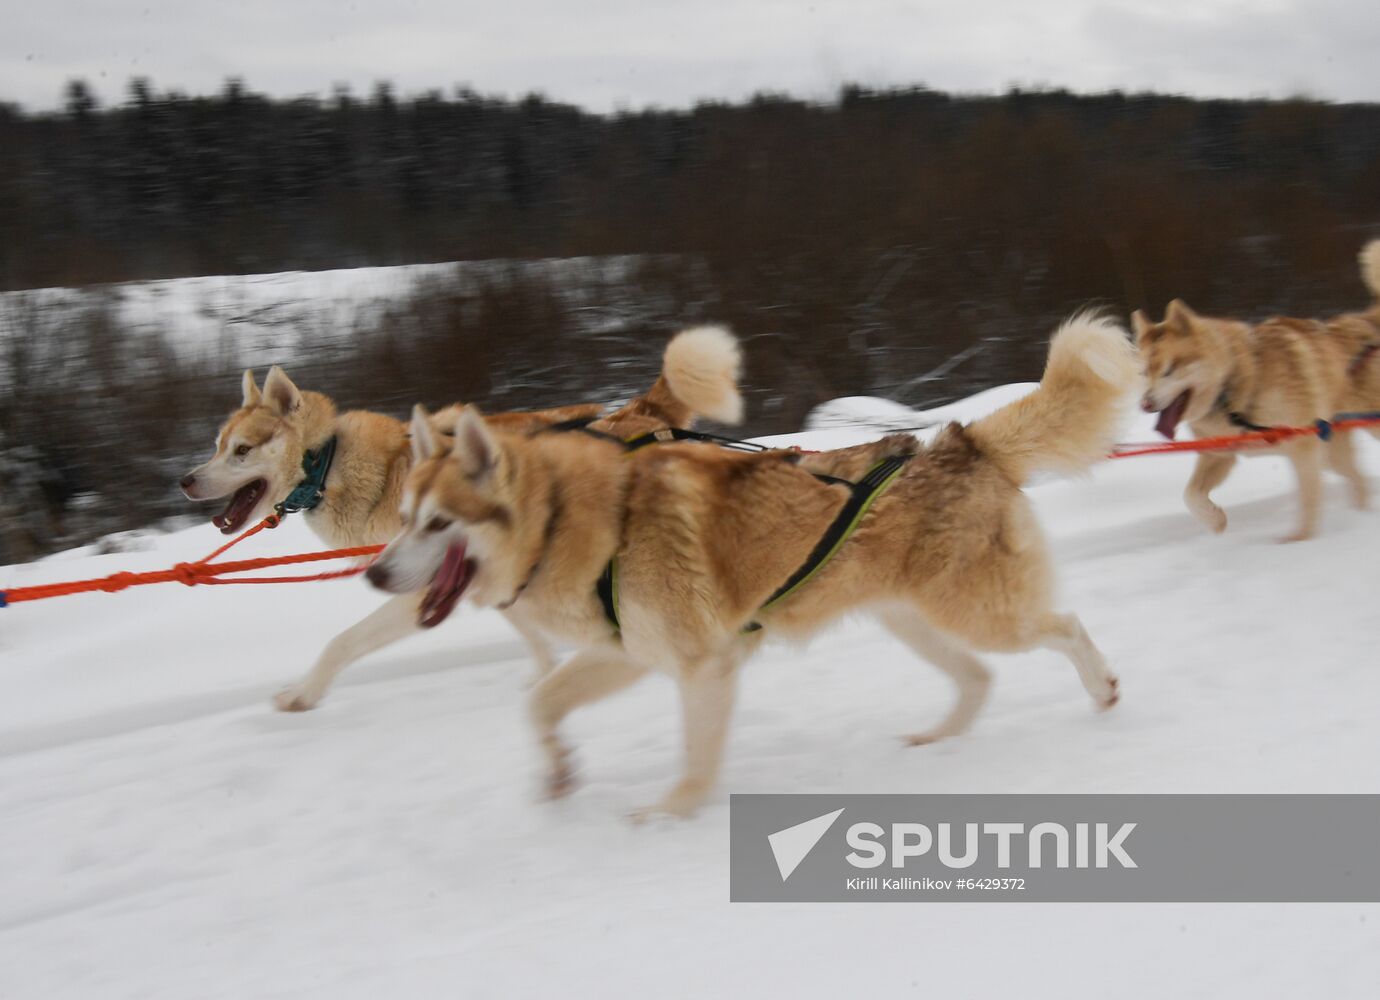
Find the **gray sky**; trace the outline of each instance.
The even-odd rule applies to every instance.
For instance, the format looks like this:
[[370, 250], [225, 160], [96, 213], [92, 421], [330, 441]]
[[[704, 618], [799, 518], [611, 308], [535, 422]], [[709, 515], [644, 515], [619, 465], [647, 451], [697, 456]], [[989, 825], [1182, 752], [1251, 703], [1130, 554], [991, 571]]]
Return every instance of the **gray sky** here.
[[830, 97], [843, 82], [888, 85], [923, 83], [938, 89], [993, 93], [1014, 84], [1061, 86], [1076, 90], [1143, 89], [1217, 96], [1313, 96], [1336, 100], [1380, 101], [1380, 5], [1374, 0], [857, 0], [566, 0], [276, 0], [0, 0], [0, 99], [39, 109], [58, 106], [66, 79], [84, 76], [106, 101], [122, 99], [130, 76], [147, 75], [157, 87], [204, 93], [217, 91], [227, 76], [241, 76], [251, 88], [279, 95], [325, 94], [339, 81], [366, 95], [378, 79], [391, 80], [400, 93], [465, 84], [485, 93], [518, 95], [533, 91], [600, 110], [648, 105], [685, 106], [700, 98], [739, 98], [764, 88], [809, 97]]

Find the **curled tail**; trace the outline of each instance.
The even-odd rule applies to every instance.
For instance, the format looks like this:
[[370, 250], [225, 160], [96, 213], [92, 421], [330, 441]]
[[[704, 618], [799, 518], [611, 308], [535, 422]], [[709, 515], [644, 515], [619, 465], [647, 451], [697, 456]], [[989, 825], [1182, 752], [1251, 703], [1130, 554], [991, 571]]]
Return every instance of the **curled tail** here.
[[979, 448], [1022, 485], [1037, 470], [1080, 472], [1106, 457], [1116, 439], [1125, 397], [1139, 382], [1139, 365], [1127, 333], [1108, 317], [1085, 311], [1066, 321], [1052, 337], [1045, 373], [1036, 391], [971, 424], [966, 431]]
[[1359, 254], [1359, 262], [1362, 279], [1376, 301], [1380, 303], [1380, 238], [1368, 242], [1361, 250]]
[[670, 426], [689, 427], [698, 415], [729, 424], [739, 423], [743, 415], [743, 401], [737, 384], [741, 368], [741, 354], [738, 342], [726, 329], [716, 326], [702, 326], [681, 331], [668, 343], [664, 356], [661, 375], [644, 397], [629, 406], [642, 405], [642, 415], [656, 416]]

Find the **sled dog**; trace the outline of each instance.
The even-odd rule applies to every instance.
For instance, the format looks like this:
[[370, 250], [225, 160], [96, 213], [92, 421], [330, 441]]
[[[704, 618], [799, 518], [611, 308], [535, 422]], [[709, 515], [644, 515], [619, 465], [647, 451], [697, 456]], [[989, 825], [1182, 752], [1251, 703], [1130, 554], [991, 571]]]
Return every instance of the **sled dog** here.
[[[1171, 439], [1179, 422], [1186, 421], [1198, 437], [1231, 435], [1273, 426], [1305, 426], [1341, 413], [1380, 411], [1380, 239], [1367, 244], [1360, 254], [1361, 273], [1375, 300], [1368, 310], [1315, 321], [1275, 317], [1254, 326], [1239, 321], [1200, 316], [1179, 299], [1170, 303], [1162, 322], [1152, 324], [1140, 310], [1131, 317], [1148, 385], [1142, 409], [1159, 414], [1157, 430]], [[1270, 449], [1253, 449], [1247, 454], [1282, 453], [1293, 463], [1298, 485], [1300, 515], [1297, 527], [1284, 541], [1307, 540], [1318, 528], [1324, 463], [1349, 481], [1353, 503], [1363, 510], [1368, 502], [1367, 482], [1357, 465], [1352, 431], [1334, 432], [1326, 442], [1317, 437], [1293, 437]], [[1183, 494], [1189, 511], [1213, 533], [1225, 530], [1228, 516], [1209, 494], [1229, 476], [1238, 456], [1233, 452], [1202, 452]]]
[[[438, 438], [424, 410], [415, 410], [411, 431], [418, 451], [402, 495], [402, 530], [368, 572], [374, 585], [400, 595], [428, 587], [427, 607], [449, 608], [463, 595], [479, 606], [504, 607], [524, 628], [578, 645], [580, 652], [537, 683], [529, 709], [548, 763], [548, 791], [561, 795], [573, 785], [568, 752], [557, 730], [570, 710], [623, 689], [653, 669], [671, 673], [679, 686], [685, 730], [685, 773], [662, 800], [635, 815], [690, 814], [703, 802], [719, 771], [739, 667], [768, 633], [802, 637], [846, 613], [865, 611], [955, 681], [958, 699], [937, 727], [907, 737], [915, 745], [959, 733], [970, 725], [987, 696], [990, 674], [974, 652], [1051, 648], [1070, 658], [1095, 705], [1105, 709], [1117, 701], [1117, 682], [1076, 616], [1053, 609], [1052, 570], [1043, 535], [1021, 486], [1038, 469], [1078, 472], [1103, 459], [1114, 440], [1122, 401], [1139, 381], [1135, 353], [1126, 332], [1105, 318], [1085, 313], [1066, 322], [1052, 339], [1044, 379], [1034, 393], [966, 426], [950, 424], [925, 446], [906, 435], [820, 456], [778, 451], [744, 454], [696, 444], [672, 444], [625, 454], [617, 444], [583, 436], [512, 433], [488, 424], [473, 407], [460, 411], [451, 441]], [[837, 478], [862, 476], [880, 458], [895, 469], [822, 562], [815, 556], [858, 492]], [[795, 587], [781, 588], [813, 562], [813, 568]]]
[[[260, 390], [251, 371], [244, 372], [242, 404], [219, 429], [214, 456], [180, 480], [184, 494], [193, 501], [230, 497], [226, 509], [211, 520], [227, 535], [266, 516], [302, 482], [306, 462], [333, 441], [333, 452], [319, 504], [302, 515], [318, 536], [332, 548], [384, 543], [398, 533], [401, 491], [412, 461], [406, 423], [379, 413], [364, 411], [339, 412], [326, 395], [298, 389], [281, 368], [273, 367]], [[684, 330], [667, 344], [660, 376], [646, 393], [589, 426], [594, 430], [625, 438], [671, 427], [687, 428], [700, 416], [728, 423], [740, 421], [743, 403], [737, 384], [741, 363], [738, 342], [723, 328], [708, 326]], [[424, 586], [417, 593], [397, 596], [330, 641], [309, 673], [274, 697], [279, 710], [302, 711], [316, 706], [340, 671], [360, 657], [397, 641], [432, 622], [417, 616]], [[511, 432], [576, 420], [594, 420], [605, 408], [600, 404], [584, 404], [547, 410], [495, 414], [486, 418], [492, 428]], [[553, 655], [536, 633], [515, 622], [530, 644], [541, 673], [550, 670]], [[461, 410], [458, 406], [438, 412], [426, 434], [451, 431]]]

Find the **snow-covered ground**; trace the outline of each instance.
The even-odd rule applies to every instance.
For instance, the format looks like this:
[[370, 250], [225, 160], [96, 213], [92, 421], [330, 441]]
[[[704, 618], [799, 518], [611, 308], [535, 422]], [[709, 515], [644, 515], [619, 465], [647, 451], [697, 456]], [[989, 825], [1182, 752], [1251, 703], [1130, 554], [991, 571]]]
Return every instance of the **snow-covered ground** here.
[[[657, 678], [571, 718], [584, 785], [565, 802], [538, 801], [538, 761], [522, 713], [530, 672], [522, 647], [497, 616], [471, 611], [357, 666], [317, 712], [284, 716], [269, 709], [270, 693], [308, 667], [325, 640], [380, 601], [358, 580], [293, 587], [153, 588], [52, 600], [0, 610], [0, 792], [0, 997], [586, 997], [822, 996], [1373, 997], [1380, 978], [1380, 905], [729, 905], [728, 792], [1370, 792], [1380, 791], [1380, 671], [1377, 667], [1380, 513], [1350, 510], [1340, 481], [1329, 482], [1321, 537], [1280, 547], [1295, 514], [1291, 473], [1279, 458], [1247, 460], [1219, 492], [1232, 522], [1220, 538], [1202, 532], [1178, 500], [1192, 459], [1175, 455], [1105, 463], [1082, 481], [1046, 480], [1030, 489], [1055, 549], [1067, 607], [1079, 612], [1123, 681], [1123, 702], [1110, 713], [1095, 714], [1068, 664], [1051, 652], [990, 658], [998, 676], [990, 705], [967, 736], [912, 750], [893, 738], [940, 716], [952, 696], [945, 680], [869, 623], [845, 623], [802, 650], [771, 646], [747, 668], [721, 790], [694, 820], [635, 829], [622, 816], [654, 798], [676, 774], [680, 741], [673, 685]], [[110, 555], [74, 553], [0, 571], [0, 586], [161, 567], [212, 550], [220, 538], [206, 525]], [[843, 426], [848, 414], [897, 426], [931, 419], [876, 403], [834, 404], [828, 426], [794, 440], [829, 447], [876, 433]], [[245, 543], [256, 554], [320, 547], [299, 522]], [[946, 418], [989, 408], [1020, 391], [1012, 386], [947, 409]], [[1361, 459], [1380, 487], [1380, 445], [1367, 437]]]

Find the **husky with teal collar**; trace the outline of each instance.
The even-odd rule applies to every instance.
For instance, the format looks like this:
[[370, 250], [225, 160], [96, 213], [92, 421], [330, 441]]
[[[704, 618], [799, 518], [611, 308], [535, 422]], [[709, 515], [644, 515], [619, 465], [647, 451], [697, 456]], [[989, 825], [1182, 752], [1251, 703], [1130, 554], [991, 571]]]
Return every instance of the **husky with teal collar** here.
[[[281, 368], [273, 367], [260, 389], [251, 370], [243, 373], [241, 405], [218, 431], [214, 456], [180, 480], [189, 500], [229, 499], [224, 509], [211, 520], [224, 534], [231, 535], [269, 515], [283, 503], [301, 510], [308, 525], [330, 548], [382, 544], [398, 533], [402, 487], [413, 460], [405, 422], [369, 410], [340, 413], [327, 395], [299, 389]], [[667, 346], [661, 375], [647, 392], [591, 426], [627, 436], [672, 427], [688, 427], [700, 416], [731, 423], [741, 418], [742, 402], [737, 385], [741, 357], [736, 340], [720, 327], [702, 327], [678, 333]], [[275, 706], [284, 711], [310, 710], [320, 701], [339, 672], [359, 658], [416, 632], [421, 592], [393, 597], [361, 621], [332, 639], [308, 674], [276, 695]], [[595, 420], [605, 407], [594, 402], [541, 411], [500, 413], [487, 418], [496, 429], [527, 430], [572, 420]], [[550, 647], [519, 627], [532, 646], [540, 672], [552, 666]], [[437, 433], [452, 428], [459, 407], [452, 407], [434, 416]]]

